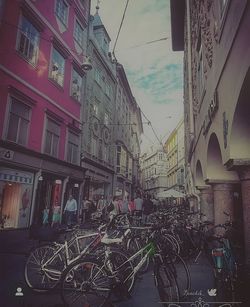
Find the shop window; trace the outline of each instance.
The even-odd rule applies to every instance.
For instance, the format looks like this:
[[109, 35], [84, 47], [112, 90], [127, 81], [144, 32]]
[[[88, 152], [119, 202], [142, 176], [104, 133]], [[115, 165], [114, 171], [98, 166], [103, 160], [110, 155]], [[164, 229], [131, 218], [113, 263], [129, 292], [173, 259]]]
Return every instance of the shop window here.
[[68, 5], [66, 1], [62, 0], [56, 0], [55, 14], [64, 25], [67, 25], [68, 15]]
[[13, 98], [12, 98], [11, 102], [9, 118], [9, 122], [7, 132], [7, 140], [12, 141], [21, 145], [26, 145], [27, 143], [30, 119], [31, 108], [25, 104]]
[[17, 49], [20, 55], [25, 58], [29, 62], [34, 65], [37, 63], [38, 54], [39, 40], [39, 33], [37, 29], [23, 16], [22, 15], [21, 19], [17, 36]]
[[58, 157], [59, 142], [60, 136], [60, 125], [51, 119], [49, 117], [47, 120], [47, 124], [45, 136], [45, 142], [44, 153], [48, 154], [55, 157]]
[[73, 68], [72, 76], [72, 80], [71, 93], [72, 97], [76, 99], [76, 100], [80, 102], [81, 98], [82, 79], [82, 78]]
[[76, 164], [78, 163], [79, 147], [79, 137], [77, 134], [70, 132], [68, 134], [68, 140], [67, 157], [67, 161], [71, 163]]
[[74, 34], [74, 38], [78, 44], [82, 47], [84, 46], [82, 46], [83, 44], [83, 36], [84, 30], [80, 23], [76, 20], [75, 23]]
[[65, 60], [63, 56], [54, 48], [53, 48], [52, 52], [52, 56], [50, 70], [50, 78], [52, 79], [56, 82], [61, 86], [63, 86], [64, 78], [64, 74]]
[[29, 222], [30, 216], [32, 195], [33, 179], [33, 174], [29, 173], [19, 172], [15, 170], [6, 169], [0, 168], [0, 211], [1, 217], [2, 227], [7, 228], [25, 228], [29, 226]]

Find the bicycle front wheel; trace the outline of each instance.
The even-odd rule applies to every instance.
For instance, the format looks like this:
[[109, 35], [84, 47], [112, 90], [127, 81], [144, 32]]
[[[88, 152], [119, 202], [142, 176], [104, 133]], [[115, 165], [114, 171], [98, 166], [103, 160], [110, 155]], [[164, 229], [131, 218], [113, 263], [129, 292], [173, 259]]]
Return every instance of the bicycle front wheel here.
[[84, 258], [86, 259], [81, 259], [75, 262], [71, 265], [67, 267], [62, 276], [61, 283], [61, 295], [65, 306], [72, 307], [81, 307], [85, 306], [92, 307], [102, 307], [106, 302], [109, 296], [110, 292], [110, 279], [108, 275], [103, 266], [97, 261], [93, 259], [89, 258]]
[[175, 277], [172, 272], [168, 269], [168, 265], [167, 265], [163, 263], [162, 264], [158, 264], [155, 270], [155, 274], [156, 284], [158, 290], [159, 296], [163, 306], [169, 306], [170, 303], [174, 303], [179, 301], [179, 292], [177, 282]]
[[50, 245], [46, 245], [38, 247], [32, 250], [26, 261], [24, 274], [26, 283], [31, 289], [37, 292], [45, 292], [50, 290], [54, 288], [58, 283], [60, 279], [61, 273], [65, 266], [64, 260], [60, 254], [54, 256], [57, 249], [57, 247]]

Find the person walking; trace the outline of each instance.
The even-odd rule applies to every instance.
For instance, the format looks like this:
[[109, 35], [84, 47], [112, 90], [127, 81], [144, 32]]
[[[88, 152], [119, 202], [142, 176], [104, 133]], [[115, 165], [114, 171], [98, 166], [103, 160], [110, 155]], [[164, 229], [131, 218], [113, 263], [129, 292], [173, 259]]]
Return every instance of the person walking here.
[[66, 215], [66, 224], [69, 226], [73, 225], [76, 217], [77, 211], [77, 203], [75, 199], [74, 199], [72, 194], [70, 194], [65, 206], [64, 211], [64, 212]]
[[148, 218], [149, 214], [151, 214], [154, 210], [154, 205], [152, 201], [151, 200], [151, 195], [147, 195], [147, 197], [143, 202], [142, 208], [143, 214], [143, 223], [145, 223], [146, 225]]
[[141, 194], [137, 194], [136, 198], [134, 199], [135, 209], [135, 214], [136, 216], [141, 217], [142, 215], [142, 208], [143, 200], [140, 195]]
[[135, 207], [134, 198], [131, 198], [131, 199], [128, 205], [128, 209], [130, 214], [133, 215], [135, 210]]
[[115, 196], [114, 196], [112, 201], [111, 202], [111, 203], [107, 206], [111, 208], [107, 211], [109, 211], [109, 220], [112, 221], [114, 217], [120, 213], [119, 202], [117, 197]]

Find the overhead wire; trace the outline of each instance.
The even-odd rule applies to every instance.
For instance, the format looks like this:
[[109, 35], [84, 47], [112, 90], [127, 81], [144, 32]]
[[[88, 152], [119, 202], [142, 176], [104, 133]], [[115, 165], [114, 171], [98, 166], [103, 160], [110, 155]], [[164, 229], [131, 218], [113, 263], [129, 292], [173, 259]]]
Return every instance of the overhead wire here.
[[112, 53], [114, 56], [114, 53], [116, 46], [120, 33], [125, 17], [129, 1], [130, 0], [127, 0], [125, 8], [123, 14], [121, 22], [119, 28], [116, 39], [114, 45]]

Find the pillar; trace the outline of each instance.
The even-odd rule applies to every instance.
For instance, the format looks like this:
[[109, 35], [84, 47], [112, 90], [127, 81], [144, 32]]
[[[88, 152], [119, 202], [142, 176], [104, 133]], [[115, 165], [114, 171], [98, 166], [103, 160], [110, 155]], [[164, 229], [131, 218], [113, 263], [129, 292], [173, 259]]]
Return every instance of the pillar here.
[[250, 167], [248, 167], [241, 171], [239, 171], [239, 173], [241, 184], [242, 199], [243, 213], [244, 231], [244, 235], [245, 255], [245, 259], [248, 277], [250, 277]]
[[214, 221], [215, 225], [220, 224], [222, 224], [228, 221], [228, 216], [227, 216], [223, 213], [224, 211], [230, 214], [232, 218], [233, 214], [234, 199], [233, 192], [233, 184], [227, 183], [215, 183], [217, 184], [213, 184], [214, 208]]
[[[200, 189], [200, 195], [199, 193], [200, 199], [200, 211], [201, 213], [206, 215], [206, 220], [212, 222], [214, 222], [214, 197], [213, 190], [211, 186], [206, 186], [202, 187], [198, 187], [199, 191]], [[205, 220], [203, 217], [202, 220]]]

